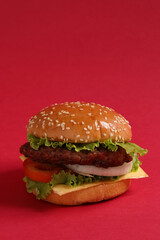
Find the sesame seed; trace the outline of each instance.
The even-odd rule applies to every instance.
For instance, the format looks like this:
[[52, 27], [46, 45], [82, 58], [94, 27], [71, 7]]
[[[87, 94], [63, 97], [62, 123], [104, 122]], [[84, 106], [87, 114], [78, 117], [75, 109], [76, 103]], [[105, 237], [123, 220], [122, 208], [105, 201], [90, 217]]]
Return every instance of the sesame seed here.
[[108, 112], [104, 110], [105, 113], [109, 113]]
[[61, 126], [61, 124], [57, 124], [57, 127]]
[[107, 117], [105, 117], [105, 120], [107, 120]]
[[66, 127], [67, 130], [70, 130], [70, 127]]
[[86, 134], [90, 134], [90, 131], [87, 131]]
[[91, 137], [88, 135], [87, 138], [88, 139]]
[[63, 113], [59, 112], [58, 111], [58, 115], [61, 115]]
[[112, 133], [110, 133], [110, 137], [113, 137], [114, 134]]
[[95, 108], [95, 106], [93, 105], [91, 105], [91, 108]]
[[75, 114], [71, 114], [71, 116], [75, 116]]
[[78, 138], [81, 136], [79, 135], [75, 136]]
[[89, 140], [85, 140], [86, 144], [88, 141]]
[[60, 139], [63, 139], [63, 136], [60, 136]]
[[88, 130], [85, 126], [84, 129], [85, 130], [87, 131]]
[[84, 125], [84, 122], [82, 120], [82, 125]]
[[80, 141], [83, 141], [83, 139], [80, 139]]
[[69, 114], [71, 113], [63, 110], [61, 112], [65, 114]]
[[70, 122], [74, 123], [72, 124], [78, 124], [73, 120], [71, 118]]
[[54, 120], [58, 123], [59, 123], [59, 120]]
[[101, 115], [102, 115], [102, 112], [98, 113]]
[[50, 111], [50, 115], [54, 114], [53, 113], [53, 111]]
[[106, 133], [103, 133], [104, 136], [106, 136]]
[[91, 114], [93, 113], [88, 113], [89, 116], [93, 115]]
[[81, 108], [79, 108], [80, 111], [81, 109], [81, 111], [85, 109]]
[[91, 130], [92, 130], [92, 126], [89, 126], [88, 124], [88, 129]]

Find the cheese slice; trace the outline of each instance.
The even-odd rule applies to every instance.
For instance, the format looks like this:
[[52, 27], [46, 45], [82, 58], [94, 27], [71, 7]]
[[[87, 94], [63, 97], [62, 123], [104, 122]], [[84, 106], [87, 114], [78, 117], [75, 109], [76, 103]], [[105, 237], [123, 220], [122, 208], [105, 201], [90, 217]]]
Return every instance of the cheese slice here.
[[23, 155], [19, 156], [19, 157], [23, 162], [29, 157], [26, 157]]
[[[63, 184], [59, 184], [53, 187], [53, 191], [57, 194], [61, 196], [65, 194], [80, 190], [86, 189], [100, 184], [103, 183], [107, 183], [107, 182], [109, 183], [113, 181], [100, 181], [102, 182], [90, 183], [84, 184], [80, 186], [75, 187], [71, 187]], [[148, 177], [148, 175], [144, 172], [142, 168], [139, 167], [137, 171], [135, 172], [128, 173], [122, 176], [117, 180], [115, 180], [115, 182], [127, 179], [135, 179]]]

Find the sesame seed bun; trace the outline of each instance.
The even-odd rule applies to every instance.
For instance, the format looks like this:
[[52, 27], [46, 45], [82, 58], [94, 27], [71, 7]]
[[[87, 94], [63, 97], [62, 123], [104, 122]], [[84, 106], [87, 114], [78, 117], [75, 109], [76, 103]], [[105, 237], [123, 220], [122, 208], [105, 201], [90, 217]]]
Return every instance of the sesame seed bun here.
[[57, 194], [53, 191], [50, 195], [49, 194], [45, 200], [46, 201], [59, 205], [80, 205], [86, 203], [100, 202], [101, 201], [111, 199], [120, 195], [126, 192], [128, 189], [130, 185], [131, 180], [129, 179], [125, 179], [127, 180], [117, 181], [119, 182], [101, 183], [95, 186], [89, 187], [86, 189], [80, 190], [65, 194], [61, 196]]
[[128, 121], [122, 116], [109, 107], [106, 107], [99, 104], [79, 102], [70, 102], [72, 103], [65, 102], [67, 103], [55, 104], [47, 107], [31, 118], [27, 127], [27, 132], [37, 137], [47, 137], [47, 139], [54, 141], [63, 141], [75, 143], [83, 143], [99, 141], [102, 142], [105, 140], [112, 139], [112, 141], [122, 142], [124, 141], [126, 142], [131, 140], [132, 135], [131, 128]]

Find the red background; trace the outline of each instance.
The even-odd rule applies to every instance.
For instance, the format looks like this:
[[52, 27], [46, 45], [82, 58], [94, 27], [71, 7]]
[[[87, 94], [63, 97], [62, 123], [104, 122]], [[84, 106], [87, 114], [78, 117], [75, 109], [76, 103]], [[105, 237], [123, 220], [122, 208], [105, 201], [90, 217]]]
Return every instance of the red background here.
[[[104, 0], [68, 1], [8, 1], [1, 1], [0, 12], [0, 109], [1, 130], [0, 201], [1, 208], [0, 213], [0, 239], [39, 239], [131, 239], [159, 239], [160, 229], [160, 215], [159, 170], [160, 166], [159, 155], [159, 115], [160, 99], [159, 95], [160, 83], [160, 6], [159, 1], [142, 0], [128, 1]], [[149, 153], [143, 157], [143, 169], [151, 176], [146, 179], [134, 180], [128, 192], [118, 198], [105, 202], [88, 205], [72, 207], [55, 206], [35, 199], [32, 195], [27, 193], [23, 181], [22, 163], [19, 159], [19, 146], [26, 141], [26, 131], [25, 126], [31, 116], [44, 107], [56, 102], [71, 101], [76, 100], [90, 101], [106, 105], [115, 109], [127, 118], [132, 126], [133, 134], [133, 141], [141, 146], [149, 149]]]

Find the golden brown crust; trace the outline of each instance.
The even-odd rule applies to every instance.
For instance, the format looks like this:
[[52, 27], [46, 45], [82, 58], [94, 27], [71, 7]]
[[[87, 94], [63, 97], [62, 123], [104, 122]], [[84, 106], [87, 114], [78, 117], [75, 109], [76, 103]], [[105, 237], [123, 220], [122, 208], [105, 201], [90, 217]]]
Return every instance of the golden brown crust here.
[[130, 179], [126, 179], [126, 180], [117, 181], [117, 182], [106, 183], [102, 183], [98, 185], [81, 190], [65, 194], [61, 196], [53, 192], [49, 195], [48, 194], [47, 198], [44, 200], [58, 205], [80, 205], [86, 203], [100, 202], [101, 201], [110, 199], [118, 196], [122, 194], [127, 191], [130, 185], [131, 180]]
[[40, 137], [46, 137], [50, 140], [57, 141], [65, 141], [72, 142], [83, 143], [108, 140], [109, 138], [115, 141], [121, 142], [124, 141], [130, 141], [132, 136], [131, 128], [127, 120], [119, 114], [112, 109], [101, 105], [92, 103], [76, 102], [67, 103], [55, 104], [42, 110], [37, 114], [30, 119], [27, 128], [27, 132], [35, 136]]

